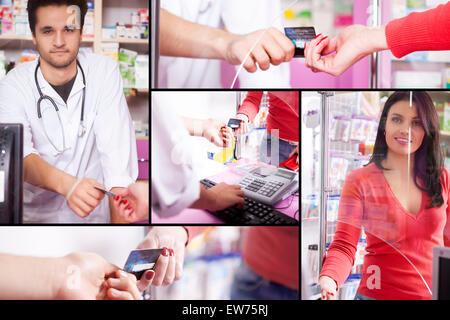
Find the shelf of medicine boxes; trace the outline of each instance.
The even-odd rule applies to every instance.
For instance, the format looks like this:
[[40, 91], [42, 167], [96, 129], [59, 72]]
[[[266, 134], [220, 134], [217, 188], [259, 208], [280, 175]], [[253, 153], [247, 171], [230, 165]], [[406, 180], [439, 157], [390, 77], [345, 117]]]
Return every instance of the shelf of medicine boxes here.
[[[101, 53], [101, 42], [112, 42], [124, 44], [128, 44], [145, 45], [147, 52], [148, 50], [149, 39], [131, 39], [125, 38], [107, 39], [103, 39], [102, 36], [103, 9], [103, 0], [94, 0], [94, 14], [95, 18], [94, 23], [94, 37], [84, 37], [82, 41], [86, 43], [93, 43], [93, 48], [95, 53]], [[0, 40], [17, 41], [32, 41], [32, 36], [20, 36], [13, 34], [8, 34], [6, 35], [0, 35]], [[144, 7], [148, 6], [148, 2], [142, 1]]]

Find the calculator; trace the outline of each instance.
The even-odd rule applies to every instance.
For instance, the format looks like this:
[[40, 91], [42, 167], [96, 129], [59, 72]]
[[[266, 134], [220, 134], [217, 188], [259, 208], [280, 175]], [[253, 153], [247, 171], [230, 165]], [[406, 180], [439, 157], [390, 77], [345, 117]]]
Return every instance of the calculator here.
[[292, 193], [298, 190], [298, 173], [293, 171], [281, 168], [275, 168], [259, 167], [251, 171], [239, 180], [237, 184], [240, 185], [246, 197], [253, 199], [268, 205], [273, 205], [280, 201], [287, 192]]

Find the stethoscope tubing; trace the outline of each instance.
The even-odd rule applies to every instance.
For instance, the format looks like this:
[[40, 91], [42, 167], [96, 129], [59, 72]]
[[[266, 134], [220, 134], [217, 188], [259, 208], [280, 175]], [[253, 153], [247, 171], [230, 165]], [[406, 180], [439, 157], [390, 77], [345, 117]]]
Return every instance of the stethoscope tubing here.
[[[64, 152], [66, 150], [64, 128], [59, 114], [59, 110], [54, 100], [49, 96], [43, 94], [40, 88], [37, 75], [38, 70], [40, 66], [40, 60], [38, 60], [34, 75], [35, 79], [35, 83], [40, 96], [37, 102], [37, 112], [38, 118], [42, 120], [41, 105], [42, 100], [48, 100], [53, 106], [57, 114], [63, 135], [63, 149], [59, 150], [54, 144], [49, 137], [44, 127], [45, 134], [47, 138], [57, 152], [60, 153]], [[84, 126], [84, 113], [85, 99], [86, 83], [84, 71], [80, 64], [78, 60], [76, 62], [78, 67], [79, 67], [82, 74], [83, 82], [84, 86], [83, 91], [82, 102], [82, 106], [80, 118], [80, 125], [78, 133], [79, 138], [85, 134], [86, 130]]]

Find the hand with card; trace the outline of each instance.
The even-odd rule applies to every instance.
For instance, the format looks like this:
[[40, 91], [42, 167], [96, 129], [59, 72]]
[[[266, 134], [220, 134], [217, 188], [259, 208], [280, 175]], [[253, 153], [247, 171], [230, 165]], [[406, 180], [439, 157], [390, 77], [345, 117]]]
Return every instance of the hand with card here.
[[306, 66], [310, 68], [315, 72], [321, 71], [336, 76], [340, 75], [344, 72], [351, 66], [373, 52], [384, 50], [388, 49], [385, 34], [384, 26], [377, 28], [372, 28], [361, 25], [353, 25], [343, 29], [337, 36], [331, 39], [324, 35], [320, 34], [315, 38], [306, 44], [305, 49]]
[[138, 283], [138, 287], [141, 285], [151, 285], [155, 286], [168, 285], [175, 281], [179, 280], [182, 276], [185, 250], [185, 246], [187, 242], [188, 238], [187, 232], [185, 228], [177, 226], [175, 227], [152, 227], [151, 229], [145, 238], [136, 249], [160, 249], [161, 254], [153, 266], [154, 276], [152, 280], [142, 284]]
[[249, 119], [247, 115], [241, 113], [237, 113], [235, 117], [237, 119], [241, 120], [239, 127], [235, 130], [235, 134], [238, 135], [244, 135], [248, 133], [249, 131], [248, 127], [249, 121]]
[[233, 133], [231, 128], [227, 127], [225, 123], [215, 119], [198, 119], [185, 117], [181, 117], [183, 121], [184, 126], [191, 136], [197, 136], [206, 138], [209, 141], [219, 147], [223, 147], [227, 148], [232, 145], [233, 137]]
[[249, 34], [243, 35], [235, 35], [230, 34], [226, 37], [225, 60], [232, 65], [240, 65], [249, 52], [252, 51], [243, 64], [243, 68], [250, 72], [256, 72], [258, 68], [262, 70], [268, 70], [271, 64], [277, 66], [284, 62], [289, 62], [294, 55], [295, 48], [292, 42], [276, 28], [271, 27], [265, 30], [259, 30]]
[[144, 182], [138, 182], [130, 185], [122, 191], [117, 193], [114, 198], [113, 205], [115, 209], [119, 216], [127, 222], [131, 223], [144, 221], [149, 219], [149, 206], [148, 201], [149, 187], [148, 183]]
[[108, 262], [100, 256], [94, 253], [73, 253], [55, 260], [54, 268], [59, 271], [54, 279], [55, 287], [55, 299], [79, 299], [86, 300], [90, 299], [103, 300], [141, 300], [142, 296], [137, 286], [136, 277], [133, 275], [120, 270], [118, 267]]
[[385, 25], [377, 27], [370, 27], [362, 25], [354, 25], [346, 27], [335, 37], [331, 40], [322, 36], [310, 41], [305, 49], [306, 65], [314, 71], [322, 71], [337, 76], [341, 74], [358, 61], [372, 53], [384, 50], [390, 50], [395, 57], [399, 58], [416, 51], [426, 51], [449, 50], [450, 36], [448, 30], [450, 26], [450, 2], [438, 5], [434, 8], [419, 12], [412, 12], [404, 17], [392, 20]]
[[233, 138], [233, 134], [232, 130], [220, 121], [213, 119], [207, 119], [209, 120], [204, 120], [203, 125], [202, 136], [211, 142], [220, 147], [228, 148], [232, 145]]

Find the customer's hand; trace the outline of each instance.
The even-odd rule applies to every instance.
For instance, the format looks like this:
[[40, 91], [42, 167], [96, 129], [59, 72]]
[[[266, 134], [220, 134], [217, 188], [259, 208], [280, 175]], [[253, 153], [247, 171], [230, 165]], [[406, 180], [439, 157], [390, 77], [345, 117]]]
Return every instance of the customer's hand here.
[[149, 205], [148, 201], [149, 197], [149, 188], [148, 183], [144, 182], [138, 182], [130, 185], [122, 191], [116, 194], [117, 195], [114, 199], [113, 205], [120, 216], [126, 221], [131, 223], [140, 221], [149, 220]]
[[57, 259], [55, 265], [56, 270], [54, 282], [55, 294], [56, 299], [79, 299], [83, 300], [98, 299], [141, 299], [142, 297], [137, 288], [136, 279], [133, 275], [124, 272], [120, 272], [118, 267], [108, 262], [99, 255], [92, 253], [73, 253], [61, 258]]
[[233, 138], [234, 138], [232, 130], [225, 124], [220, 121], [213, 119], [203, 120], [203, 125], [202, 136], [211, 142], [220, 147], [224, 147], [228, 148], [228, 147], [232, 146]]
[[305, 56], [306, 66], [310, 68], [315, 72], [323, 71], [335, 76], [340, 75], [357, 62], [373, 52], [384, 50], [388, 49], [385, 34], [384, 26], [377, 28], [373, 28], [361, 25], [353, 25], [343, 29], [338, 35], [331, 40], [323, 35], [317, 37], [311, 41], [305, 44]]
[[212, 200], [206, 209], [213, 211], [223, 210], [224, 209], [236, 205], [241, 208], [243, 207], [245, 202], [244, 197], [244, 193], [239, 185], [230, 185], [222, 182], [207, 190], [209, 194], [209, 198]]
[[[104, 198], [104, 194], [100, 191], [94, 188], [95, 186], [105, 190], [105, 187], [93, 179], [86, 178], [79, 181], [74, 180], [74, 184], [78, 183], [75, 188], [69, 196], [67, 202], [71, 210], [75, 213], [82, 218], [86, 217], [99, 205], [100, 201]], [[66, 189], [70, 190], [72, 187]], [[63, 195], [67, 197], [67, 194]]]
[[257, 64], [261, 70], [268, 70], [271, 64], [277, 66], [283, 62], [287, 62], [291, 60], [294, 54], [295, 48], [293, 42], [277, 29], [273, 27], [271, 27], [266, 30], [259, 30], [249, 34], [243, 35], [229, 35], [224, 58], [227, 62], [233, 65], [240, 65], [250, 50], [254, 47], [246, 61], [244, 62], [243, 67], [249, 72], [254, 72], [258, 69]]
[[142, 291], [144, 286], [150, 284], [154, 286], [168, 285], [180, 279], [183, 274], [183, 268], [185, 248], [188, 238], [186, 230], [182, 227], [167, 227], [152, 227], [151, 229], [143, 241], [139, 244], [138, 249], [150, 249], [163, 248], [163, 254], [159, 257], [154, 269], [154, 277], [150, 283], [139, 283], [138, 286]]
[[297, 165], [299, 162], [299, 153], [298, 144], [295, 149], [289, 154], [289, 158], [293, 156], [293, 155], [297, 155], [296, 162]]
[[248, 127], [249, 120], [247, 115], [241, 113], [237, 113], [235, 117], [236, 119], [240, 119], [241, 121], [239, 128], [238, 127], [235, 131], [236, 135], [242, 135], [247, 134], [249, 130]]
[[319, 279], [319, 285], [321, 288], [321, 296], [322, 300], [335, 300], [337, 295], [337, 286], [335, 281], [331, 278], [327, 276], [321, 276]]

